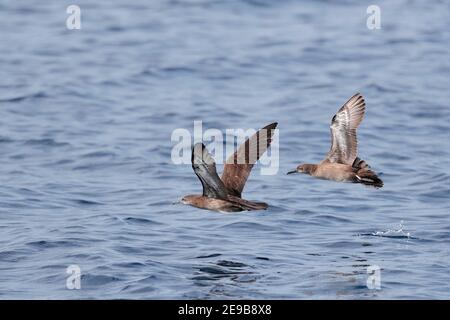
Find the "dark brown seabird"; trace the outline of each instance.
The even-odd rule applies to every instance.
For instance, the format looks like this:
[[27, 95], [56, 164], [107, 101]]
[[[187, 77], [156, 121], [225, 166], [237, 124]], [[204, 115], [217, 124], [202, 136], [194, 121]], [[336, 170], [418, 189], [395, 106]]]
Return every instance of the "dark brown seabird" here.
[[218, 176], [214, 160], [205, 146], [201, 143], [197, 143], [193, 148], [191, 160], [192, 166], [195, 173], [201, 182], [203, 187], [203, 195], [187, 195], [182, 198], [182, 203], [191, 205], [202, 209], [206, 209], [224, 212], [234, 212], [266, 209], [268, 204], [261, 202], [249, 201], [241, 198], [241, 194], [252, 168], [255, 163], [264, 153], [270, 145], [277, 123], [272, 123], [261, 129], [248, 139], [226, 161], [221, 178]]
[[357, 139], [356, 130], [363, 118], [365, 110], [365, 102], [363, 96], [357, 93], [346, 102], [333, 117], [330, 125], [332, 142], [331, 148], [326, 157], [319, 164], [301, 164], [294, 170], [287, 173], [304, 173], [319, 178], [343, 182], [352, 182], [375, 186], [379, 188], [383, 186], [382, 180], [373, 172], [365, 161], [357, 157]]

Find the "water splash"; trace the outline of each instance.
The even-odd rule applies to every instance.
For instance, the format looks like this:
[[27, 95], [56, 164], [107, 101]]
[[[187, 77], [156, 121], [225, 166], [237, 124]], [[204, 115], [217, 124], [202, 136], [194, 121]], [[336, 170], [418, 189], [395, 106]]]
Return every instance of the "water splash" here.
[[404, 231], [404, 221], [402, 220], [399, 225], [397, 229], [389, 229], [386, 231], [377, 231], [372, 233], [371, 235], [376, 236], [382, 237], [399, 238], [405, 238], [410, 239], [412, 238], [410, 232], [408, 232]]

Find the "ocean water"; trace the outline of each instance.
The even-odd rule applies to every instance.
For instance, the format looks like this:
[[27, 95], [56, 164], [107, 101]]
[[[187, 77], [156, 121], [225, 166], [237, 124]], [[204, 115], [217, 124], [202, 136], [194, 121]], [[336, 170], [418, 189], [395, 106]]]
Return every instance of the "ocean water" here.
[[[66, 29], [68, 1], [47, 1], [37, 4], [11, 0], [0, 3], [0, 299], [428, 299], [450, 299], [450, 22], [448, 1], [294, 1], [244, 0], [75, 1], [81, 9], [81, 30]], [[201, 185], [189, 165], [175, 165], [171, 160], [171, 133], [178, 128], [193, 129], [193, 120], [202, 120], [204, 128], [258, 128], [278, 120], [280, 163], [278, 175], [262, 175], [256, 165], [244, 191], [244, 198], [269, 202], [269, 210], [224, 214], [197, 209], [177, 203], [184, 194], [201, 193]], [[360, 157], [366, 160], [386, 183], [382, 189], [315, 179], [304, 175], [284, 175], [301, 162], [319, 162], [329, 149], [329, 121], [338, 108], [354, 93], [362, 92], [367, 102], [366, 116], [358, 131]], [[368, 30], [366, 8], [373, 3], [381, 8], [381, 29]], [[81, 270], [81, 289], [67, 289], [67, 266], [76, 264]], [[380, 267], [380, 289], [367, 287], [368, 267]]]

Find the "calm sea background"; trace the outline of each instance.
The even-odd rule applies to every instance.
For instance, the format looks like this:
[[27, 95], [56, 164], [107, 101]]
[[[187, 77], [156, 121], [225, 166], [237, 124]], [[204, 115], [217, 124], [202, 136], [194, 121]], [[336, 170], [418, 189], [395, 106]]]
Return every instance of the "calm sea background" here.
[[[450, 299], [450, 5], [449, 1], [278, 1], [260, 0], [45, 1], [38, 3], [12, 0], [0, 4], [0, 299], [169, 299], [228, 299], [233, 298], [272, 299]], [[176, 204], [183, 195], [201, 192], [201, 186], [189, 165], [174, 165], [171, 160], [171, 132], [178, 127], [193, 130], [193, 120], [202, 120], [204, 129], [257, 128], [278, 120], [280, 132], [280, 169], [276, 176], [259, 175], [259, 166], [255, 167], [244, 192], [244, 198], [269, 202], [269, 210], [226, 215]], [[381, 174], [386, 186], [379, 190], [358, 185], [318, 180], [304, 175], [286, 176], [286, 172], [301, 162], [319, 162], [330, 147], [329, 122], [334, 113], [350, 96], [359, 91], [366, 97], [367, 114], [359, 129], [359, 155]], [[81, 290], [66, 289], [66, 267], [75, 264], [81, 268]], [[82, 30], [66, 29], [67, 7], [72, 4], [80, 5]], [[381, 7], [381, 30], [368, 30], [366, 8], [373, 3]], [[370, 290], [366, 285], [368, 265], [381, 267], [381, 290]]]

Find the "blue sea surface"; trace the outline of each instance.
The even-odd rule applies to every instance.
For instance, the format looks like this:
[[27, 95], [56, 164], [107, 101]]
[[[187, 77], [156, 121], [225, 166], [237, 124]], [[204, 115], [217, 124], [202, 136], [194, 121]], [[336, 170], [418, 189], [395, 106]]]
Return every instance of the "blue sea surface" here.
[[[381, 29], [368, 29], [366, 8], [374, 1], [202, 0], [75, 1], [81, 9], [81, 30], [66, 29], [68, 1], [45, 1], [38, 3], [11, 0], [0, 2], [0, 299], [450, 299], [450, 3], [446, 1], [375, 1], [381, 10]], [[193, 130], [194, 120], [202, 120], [204, 129], [259, 128], [276, 120], [279, 124], [280, 169], [277, 175], [261, 175], [258, 164], [254, 169], [242, 196], [269, 203], [269, 210], [226, 214], [197, 209], [177, 202], [186, 194], [201, 193], [201, 186], [190, 165], [175, 165], [171, 159], [171, 133], [178, 128]], [[358, 130], [359, 154], [385, 181], [382, 189], [315, 179], [306, 175], [285, 175], [300, 162], [319, 162], [330, 147], [329, 122], [340, 106], [356, 92], [362, 92], [367, 103], [365, 118]], [[81, 289], [67, 289], [69, 265], [78, 265], [81, 271]], [[370, 266], [380, 267], [380, 290], [367, 287]]]

